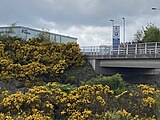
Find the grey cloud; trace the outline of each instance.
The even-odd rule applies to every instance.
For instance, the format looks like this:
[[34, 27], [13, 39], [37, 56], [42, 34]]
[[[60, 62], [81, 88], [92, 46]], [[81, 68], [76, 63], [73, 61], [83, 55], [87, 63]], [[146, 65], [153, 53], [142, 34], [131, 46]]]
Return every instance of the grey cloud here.
[[0, 9], [0, 14], [2, 15], [1, 20], [3, 23], [7, 21], [8, 22], [14, 21], [16, 20], [23, 24], [27, 24], [28, 23], [32, 24], [31, 21], [35, 24], [36, 20], [40, 18], [47, 19], [45, 20], [57, 22], [55, 23], [60, 24], [65, 25], [63, 24], [72, 25], [72, 24], [79, 25], [81, 24], [86, 25], [102, 25], [106, 24], [106, 20], [113, 18], [114, 19], [120, 19], [124, 16], [128, 17], [144, 15], [152, 14], [151, 7], [156, 5], [160, 2], [156, 0], [150, 0], [148, 3], [148, 0], [140, 0], [142, 1], [136, 0], [111, 0], [113, 1], [105, 0], [1, 0]]
[[[159, 20], [157, 16], [160, 16], [160, 11], [152, 11], [151, 8], [154, 7], [160, 7], [160, 0], [0, 0], [0, 25], [9, 24], [18, 21], [17, 25], [18, 24], [31, 27], [40, 28], [46, 27], [47, 28], [57, 30], [58, 32], [62, 32], [70, 34], [74, 33], [81, 38], [81, 42], [79, 43], [84, 43], [82, 40], [86, 38], [87, 39], [93, 39], [93, 41], [109, 41], [111, 36], [110, 35], [111, 24], [110, 19], [114, 19], [116, 24], [122, 26], [122, 17], [125, 17], [126, 21], [126, 34], [130, 34], [125, 37], [131, 40], [131, 36], [133, 36], [133, 32], [145, 25], [149, 22], [153, 22], [160, 26]], [[74, 26], [77, 28], [76, 33], [72, 30], [68, 30]], [[102, 33], [95, 30], [96, 28], [102, 29]], [[89, 31], [91, 31], [90, 26], [94, 27], [91, 33]], [[80, 26], [86, 26], [84, 28]], [[89, 36], [87, 36], [88, 32], [89, 32]], [[95, 35], [97, 39], [95, 40]], [[82, 34], [81, 29], [83, 32]], [[84, 41], [90, 41], [86, 40]]]

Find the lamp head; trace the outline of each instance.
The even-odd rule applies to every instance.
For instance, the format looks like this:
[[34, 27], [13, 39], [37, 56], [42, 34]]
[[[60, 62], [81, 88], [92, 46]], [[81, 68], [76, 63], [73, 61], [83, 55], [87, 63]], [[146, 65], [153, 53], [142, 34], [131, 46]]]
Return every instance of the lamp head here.
[[157, 8], [153, 7], [152, 10], [157, 10]]

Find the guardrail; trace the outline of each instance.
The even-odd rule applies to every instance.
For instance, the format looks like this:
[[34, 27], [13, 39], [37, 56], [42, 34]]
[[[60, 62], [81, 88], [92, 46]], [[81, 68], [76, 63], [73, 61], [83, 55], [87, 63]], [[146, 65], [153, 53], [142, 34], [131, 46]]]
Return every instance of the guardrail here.
[[126, 43], [127, 44], [121, 44], [117, 46], [109, 46], [105, 45], [101, 46], [81, 46], [81, 52], [86, 55], [93, 56], [100, 56], [117, 57], [138, 57], [136, 56], [142, 57], [143, 54], [143, 58], [145, 56], [151, 56], [152, 54], [152, 57], [160, 57], [160, 42], [153, 42], [151, 43], [134, 43], [130, 44]]

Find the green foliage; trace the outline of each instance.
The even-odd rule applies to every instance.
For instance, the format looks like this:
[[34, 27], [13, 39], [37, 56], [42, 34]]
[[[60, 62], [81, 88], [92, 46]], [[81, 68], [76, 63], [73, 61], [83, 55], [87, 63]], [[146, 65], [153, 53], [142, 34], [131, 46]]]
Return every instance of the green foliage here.
[[75, 89], [69, 84], [58, 84], [57, 82], [58, 87], [64, 92], [68, 93], [72, 90]]
[[10, 36], [6, 34], [2, 34], [1, 36], [0, 34], [0, 41], [10, 41], [14, 40], [19, 39], [18, 36]]
[[149, 23], [146, 27], [142, 27], [142, 30], [137, 30], [137, 31], [134, 35], [134, 41], [137, 42], [145, 42], [143, 43], [152, 42], [160, 42], [160, 29], [153, 24], [151, 23]]
[[156, 95], [155, 93], [155, 97], [154, 95], [156, 102], [155, 107], [153, 111], [155, 114], [156, 118], [160, 118], [160, 91], [158, 90]]
[[84, 64], [81, 66], [74, 66], [70, 69], [66, 69], [66, 72], [65, 70], [64, 74], [61, 75], [60, 78], [65, 84], [69, 84], [73, 85], [80, 86], [81, 82], [84, 82], [96, 76], [96, 74], [89, 62], [86, 60]]
[[102, 84], [103, 86], [107, 85], [111, 88], [110, 89], [115, 91], [116, 92], [123, 90], [125, 85], [123, 80], [120, 74], [116, 74], [114, 75], [109, 77], [105, 76], [101, 76], [101, 75], [86, 82], [85, 84], [93, 85], [94, 84]]
[[44, 31], [43, 31], [39, 33], [38, 36], [39, 39], [44, 42], [46, 41], [50, 41], [50, 34], [48, 32]]
[[160, 42], [160, 29], [153, 24], [148, 24], [147, 26], [143, 31], [144, 33], [143, 42]]

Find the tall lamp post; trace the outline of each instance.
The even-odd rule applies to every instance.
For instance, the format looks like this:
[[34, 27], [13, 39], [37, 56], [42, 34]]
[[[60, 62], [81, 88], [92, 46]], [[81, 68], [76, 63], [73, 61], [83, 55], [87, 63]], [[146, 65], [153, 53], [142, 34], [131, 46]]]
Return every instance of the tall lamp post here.
[[[156, 79], [155, 83], [156, 87], [155, 88], [156, 91], [157, 87], [159, 87], [159, 83], [157, 84], [158, 81]], [[155, 10], [160, 10], [160, 8], [152, 7], [152, 10], [157, 11]], [[160, 80], [160, 72], [158, 76], [159, 78]]]
[[125, 18], [121, 18], [123, 19], [123, 43], [125, 43]]
[[111, 41], [113, 41], [113, 32], [114, 20], [113, 19], [109, 20], [112, 22], [111, 33]]

